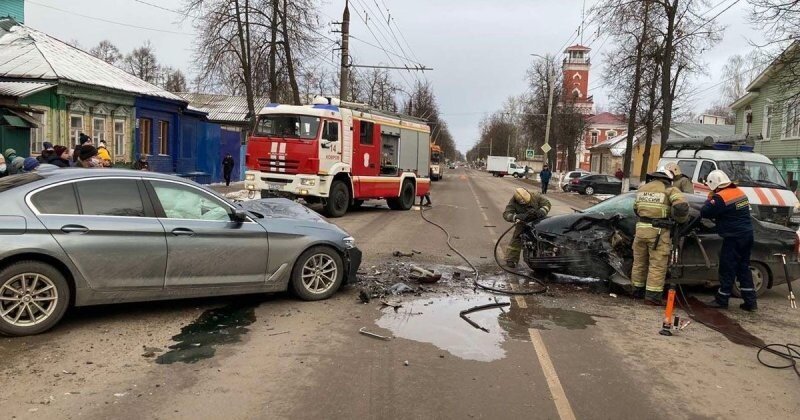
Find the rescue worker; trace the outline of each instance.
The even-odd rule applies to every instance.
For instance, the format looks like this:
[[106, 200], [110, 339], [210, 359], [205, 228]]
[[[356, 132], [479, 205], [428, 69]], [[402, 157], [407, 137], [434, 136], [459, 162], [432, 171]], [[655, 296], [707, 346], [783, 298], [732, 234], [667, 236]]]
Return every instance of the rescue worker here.
[[634, 298], [645, 298], [645, 303], [658, 306], [663, 305], [663, 291], [671, 247], [670, 227], [656, 227], [665, 225], [671, 220], [678, 223], [685, 223], [688, 218], [689, 206], [682, 193], [672, 185], [673, 175], [669, 170], [665, 170], [648, 174], [650, 181], [638, 189], [634, 204], [634, 211], [639, 218], [636, 224], [635, 237], [633, 243], [633, 263], [631, 280]]
[[754, 243], [753, 228], [750, 214], [748, 198], [744, 192], [735, 185], [722, 170], [714, 170], [708, 174], [706, 184], [711, 190], [709, 197], [701, 209], [701, 216], [715, 221], [717, 229], [717, 233], [724, 239], [720, 253], [719, 272], [720, 287], [713, 300], [707, 306], [726, 309], [731, 294], [735, 279], [739, 280], [739, 289], [744, 302], [740, 305], [741, 309], [752, 312], [757, 310], [756, 295], [750, 267], [750, 255]]
[[682, 192], [686, 194], [694, 194], [694, 186], [692, 180], [687, 176], [682, 173], [680, 168], [678, 164], [674, 162], [670, 162], [665, 165], [665, 169], [671, 171], [674, 175], [672, 185], [677, 188]]
[[536, 193], [532, 193], [523, 188], [516, 188], [514, 195], [507, 205], [503, 214], [503, 218], [508, 222], [516, 224], [511, 241], [507, 247], [505, 252], [506, 260], [506, 265], [511, 268], [516, 268], [520, 255], [522, 246], [520, 235], [524, 228], [524, 223], [531, 222], [545, 217], [549, 212], [551, 208], [551, 203], [543, 195]]
[[548, 185], [552, 176], [552, 172], [550, 171], [549, 167], [546, 163], [539, 175], [541, 184], [541, 188], [542, 194], [546, 194], [548, 189]]

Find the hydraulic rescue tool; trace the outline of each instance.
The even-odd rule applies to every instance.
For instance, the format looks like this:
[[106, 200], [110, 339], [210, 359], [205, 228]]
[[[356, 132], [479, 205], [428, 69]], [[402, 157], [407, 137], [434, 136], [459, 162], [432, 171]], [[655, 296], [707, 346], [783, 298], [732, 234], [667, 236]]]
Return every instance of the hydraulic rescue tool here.
[[[666, 336], [673, 336], [672, 330], [681, 330], [688, 326], [691, 321], [681, 321], [680, 317], [674, 314], [674, 308], [676, 293], [676, 287], [675, 283], [670, 281], [663, 323], [659, 334]], [[656, 248], [661, 236], [661, 229], [669, 229], [672, 243], [668, 265], [670, 268], [674, 267], [679, 263], [680, 245], [678, 234], [677, 223], [671, 220], [653, 220], [652, 226], [659, 229], [659, 235], [656, 240]], [[670, 271], [670, 276], [671, 280], [676, 276]]]
[[790, 277], [788, 268], [786, 260], [786, 255], [778, 253], [773, 255], [776, 256], [781, 257], [784, 273], [786, 278], [786, 282], [789, 292], [788, 299], [790, 303], [790, 308], [797, 309], [797, 305], [795, 297], [793, 293], [792, 284], [792, 280]]

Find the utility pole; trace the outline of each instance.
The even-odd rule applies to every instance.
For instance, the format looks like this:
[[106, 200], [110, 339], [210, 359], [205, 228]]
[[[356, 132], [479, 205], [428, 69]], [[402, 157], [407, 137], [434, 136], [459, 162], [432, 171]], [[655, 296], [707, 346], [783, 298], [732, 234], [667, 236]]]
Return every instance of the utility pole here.
[[[550, 134], [550, 129], [552, 116], [552, 112], [554, 91], [554, 80], [551, 80], [551, 73], [552, 75], [552, 79], [555, 79], [554, 70], [551, 72], [550, 62], [548, 60], [548, 83], [549, 91], [548, 106], [546, 126], [545, 139], [545, 144], [549, 146]], [[545, 154], [544, 162], [549, 164], [549, 149]]]
[[341, 59], [340, 82], [340, 88], [339, 97], [341, 101], [346, 101], [348, 97], [349, 87], [349, 25], [350, 21], [349, 0], [346, 0], [341, 26], [342, 41], [341, 48]]

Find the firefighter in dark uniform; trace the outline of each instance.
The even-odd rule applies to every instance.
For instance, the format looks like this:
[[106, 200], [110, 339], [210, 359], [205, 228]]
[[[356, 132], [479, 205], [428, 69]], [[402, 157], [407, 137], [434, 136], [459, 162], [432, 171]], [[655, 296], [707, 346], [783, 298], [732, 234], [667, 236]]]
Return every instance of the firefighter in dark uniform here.
[[532, 193], [523, 188], [517, 188], [512, 198], [507, 205], [503, 214], [503, 218], [510, 223], [516, 223], [512, 238], [510, 243], [507, 247], [505, 252], [506, 260], [506, 265], [511, 268], [515, 268], [520, 257], [522, 246], [520, 235], [524, 228], [524, 223], [531, 222], [544, 217], [548, 214], [551, 208], [551, 203], [542, 194]]
[[672, 244], [669, 222], [684, 223], [688, 218], [689, 206], [682, 193], [672, 185], [673, 174], [668, 170], [664, 169], [647, 175], [650, 181], [638, 189], [634, 204], [634, 210], [638, 217], [633, 244], [633, 263], [631, 279], [634, 298], [645, 298], [645, 303], [658, 306], [663, 305], [663, 291]]
[[757, 310], [756, 295], [750, 267], [750, 255], [754, 243], [753, 228], [750, 214], [749, 201], [745, 193], [730, 181], [728, 176], [722, 170], [714, 170], [708, 175], [706, 184], [711, 188], [708, 199], [701, 210], [701, 217], [712, 219], [716, 223], [717, 233], [724, 239], [720, 253], [719, 272], [720, 287], [713, 300], [707, 306], [726, 309], [728, 305], [735, 279], [739, 280], [739, 290], [744, 301], [739, 308], [752, 312]]

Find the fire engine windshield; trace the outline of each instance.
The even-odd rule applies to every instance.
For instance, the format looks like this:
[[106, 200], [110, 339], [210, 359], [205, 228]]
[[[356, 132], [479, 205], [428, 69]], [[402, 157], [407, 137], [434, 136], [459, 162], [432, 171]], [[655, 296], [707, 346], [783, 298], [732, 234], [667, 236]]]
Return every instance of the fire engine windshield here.
[[438, 164], [440, 163], [440, 154], [437, 152], [432, 152], [431, 157], [431, 163]]
[[768, 163], [745, 161], [718, 161], [719, 168], [727, 174], [732, 181], [741, 186], [750, 187], [756, 186], [761, 187], [787, 189], [785, 181], [774, 165]]
[[259, 136], [280, 137], [286, 137], [306, 139], [317, 139], [318, 131], [320, 124], [320, 119], [316, 117], [297, 115], [263, 115], [259, 117], [257, 128], [257, 132]]

